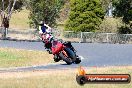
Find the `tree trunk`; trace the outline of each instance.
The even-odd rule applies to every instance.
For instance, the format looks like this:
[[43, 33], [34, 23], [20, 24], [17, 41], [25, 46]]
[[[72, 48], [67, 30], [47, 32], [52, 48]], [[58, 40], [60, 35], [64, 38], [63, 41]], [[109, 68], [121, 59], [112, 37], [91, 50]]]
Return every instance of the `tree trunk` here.
[[14, 9], [14, 7], [16, 3], [17, 0], [13, 0], [12, 6], [11, 7], [11, 2], [12, 0], [9, 0], [9, 4], [7, 8], [8, 10], [8, 12], [5, 11], [5, 5], [4, 7], [5, 3], [4, 0], [2, 0], [2, 2], [1, 6], [2, 6], [0, 14], [1, 15], [2, 23], [1, 28], [2, 26], [2, 38], [6, 38], [7, 36], [9, 25], [9, 21], [11, 17], [12, 13]]
[[7, 32], [9, 27], [9, 19], [6, 19], [8, 18], [4, 16], [3, 21], [2, 19], [2, 23], [3, 35], [4, 40], [7, 36]]
[[6, 39], [7, 37], [7, 32], [8, 28], [3, 27], [3, 32], [2, 39]]

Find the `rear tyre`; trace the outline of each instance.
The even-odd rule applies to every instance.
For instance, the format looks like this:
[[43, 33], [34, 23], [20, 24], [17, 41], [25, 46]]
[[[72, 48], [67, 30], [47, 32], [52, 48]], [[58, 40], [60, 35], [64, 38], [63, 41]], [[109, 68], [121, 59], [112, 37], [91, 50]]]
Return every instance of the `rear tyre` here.
[[74, 52], [69, 48], [65, 48], [65, 50], [67, 53], [69, 57], [72, 61], [73, 62], [75, 62], [76, 58], [76, 56]]
[[71, 58], [66, 58], [65, 61], [68, 65], [72, 64], [72, 62]]
[[65, 61], [68, 65], [72, 64], [72, 62], [71, 58], [65, 57], [62, 52], [59, 54], [59, 55], [63, 61]]

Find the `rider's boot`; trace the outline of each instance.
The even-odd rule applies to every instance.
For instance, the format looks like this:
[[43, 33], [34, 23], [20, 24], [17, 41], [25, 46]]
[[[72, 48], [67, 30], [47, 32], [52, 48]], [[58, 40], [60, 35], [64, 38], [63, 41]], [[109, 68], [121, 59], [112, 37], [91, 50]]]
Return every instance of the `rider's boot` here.
[[55, 62], [59, 62], [61, 59], [56, 55], [54, 55], [54, 58], [53, 58]]

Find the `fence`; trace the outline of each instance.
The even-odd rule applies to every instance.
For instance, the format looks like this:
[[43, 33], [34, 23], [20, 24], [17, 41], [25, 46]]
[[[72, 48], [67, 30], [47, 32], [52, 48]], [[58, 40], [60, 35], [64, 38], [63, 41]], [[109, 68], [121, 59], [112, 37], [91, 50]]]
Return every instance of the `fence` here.
[[79, 38], [80, 40], [80, 42], [95, 43], [121, 43], [119, 44], [130, 43], [128, 44], [132, 43], [132, 34], [123, 34], [109, 33], [98, 33], [88, 32], [84, 32], [76, 33], [68, 31], [69, 32], [64, 32], [64, 37], [69, 38]]
[[[28, 40], [35, 40], [39, 39], [38, 35], [37, 34], [37, 30], [35, 29], [21, 29], [23, 30], [17, 29], [8, 29], [7, 36], [8, 39], [15, 39]], [[2, 33], [4, 32], [2, 27], [1, 29], [0, 27], [0, 36], [1, 34], [0, 38], [2, 38]]]
[[[59, 37], [57, 38], [61, 38], [65, 40], [72, 41], [82, 42], [91, 43], [115, 43], [126, 44], [124, 43], [131, 44], [132, 42], [132, 34], [124, 34], [108, 33], [101, 33], [85, 32], [81, 32], [75, 33], [71, 31], [66, 31], [62, 33], [64, 35], [60, 37], [57, 36], [62, 34], [61, 33], [60, 31], [56, 31], [56, 29], [53, 33], [53, 35]], [[36, 29], [24, 30], [9, 29], [8, 32], [8, 33], [7, 37], [15, 39], [19, 39], [32, 40], [40, 40], [40, 38]], [[0, 35], [2, 32], [2, 28], [0, 28]]]
[[[20, 29], [22, 30], [18, 29], [8, 29], [7, 36], [6, 40], [7, 39], [12, 39], [17, 40], [15, 39], [24, 40], [31, 40], [40, 41], [40, 39], [41, 41], [40, 36], [37, 29]], [[2, 27], [0, 27], [0, 39], [2, 39], [2, 35], [4, 31]], [[60, 31], [54, 31], [53, 34], [54, 36], [58, 36], [58, 33], [60, 36]]]

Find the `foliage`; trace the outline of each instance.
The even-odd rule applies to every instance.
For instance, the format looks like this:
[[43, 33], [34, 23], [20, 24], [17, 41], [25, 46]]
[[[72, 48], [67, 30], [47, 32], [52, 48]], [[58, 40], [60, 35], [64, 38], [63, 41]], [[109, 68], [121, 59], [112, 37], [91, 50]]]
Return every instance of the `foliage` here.
[[107, 13], [109, 9], [109, 5], [111, 4], [111, 0], [100, 0], [101, 2], [102, 8], [104, 9], [105, 13]]
[[127, 25], [131, 20], [132, 22], [132, 0], [113, 0], [113, 4], [115, 8], [114, 13], [113, 11], [114, 16], [119, 17], [123, 17], [123, 23], [124, 21]]
[[[23, 5], [23, 0], [2, 0], [2, 2], [0, 2], [0, 13], [2, 18], [4, 14], [9, 20], [10, 18], [10, 17], [13, 11], [17, 11], [15, 10], [20, 11], [22, 9]], [[13, 5], [14, 3], [14, 7]]]
[[[3, 0], [4, 2], [4, 8], [6, 9], [8, 6], [11, 1], [11, 8], [13, 5], [14, 0]], [[17, 0], [16, 3], [15, 8], [13, 9], [18, 9], [18, 7], [21, 7], [23, 5], [22, 0]], [[1, 0], [0, 4], [0, 8], [2, 8], [3, 5], [2, 0]]]
[[127, 26], [121, 26], [118, 31], [119, 34], [131, 34], [132, 33], [132, 29], [131, 31], [130, 28]]
[[70, 0], [67, 0], [64, 5], [62, 9], [61, 10], [60, 15], [59, 13], [60, 17], [60, 18], [56, 20], [59, 22], [56, 22], [60, 24], [58, 25], [63, 25], [67, 19], [68, 17], [68, 15], [70, 11]]
[[123, 25], [121, 19], [118, 19], [110, 17], [106, 17], [100, 25], [99, 28], [98, 32], [99, 32], [103, 33], [101, 32], [106, 33], [117, 33], [118, 32], [118, 28], [122, 26]]
[[132, 25], [131, 23], [132, 19], [132, 0], [113, 0], [113, 5], [115, 8], [115, 9], [113, 13], [115, 17], [122, 17], [122, 21], [126, 24], [119, 29], [119, 33], [132, 33], [132, 29], [131, 25]]
[[70, 0], [70, 11], [69, 18], [66, 23], [65, 28], [65, 30], [70, 30], [78, 32], [76, 31], [83, 31], [81, 32], [88, 31], [96, 31], [94, 30], [98, 29], [98, 27], [104, 17], [104, 12], [102, 8], [99, 0]]
[[28, 9], [30, 10], [30, 17], [29, 17], [31, 21], [30, 22], [31, 26], [32, 26], [36, 27], [39, 21], [44, 20], [42, 21], [46, 21], [44, 22], [48, 24], [51, 26], [55, 26], [56, 24], [56, 18], [60, 17], [59, 16], [60, 10], [64, 3], [64, 0], [30, 0], [29, 3]]

